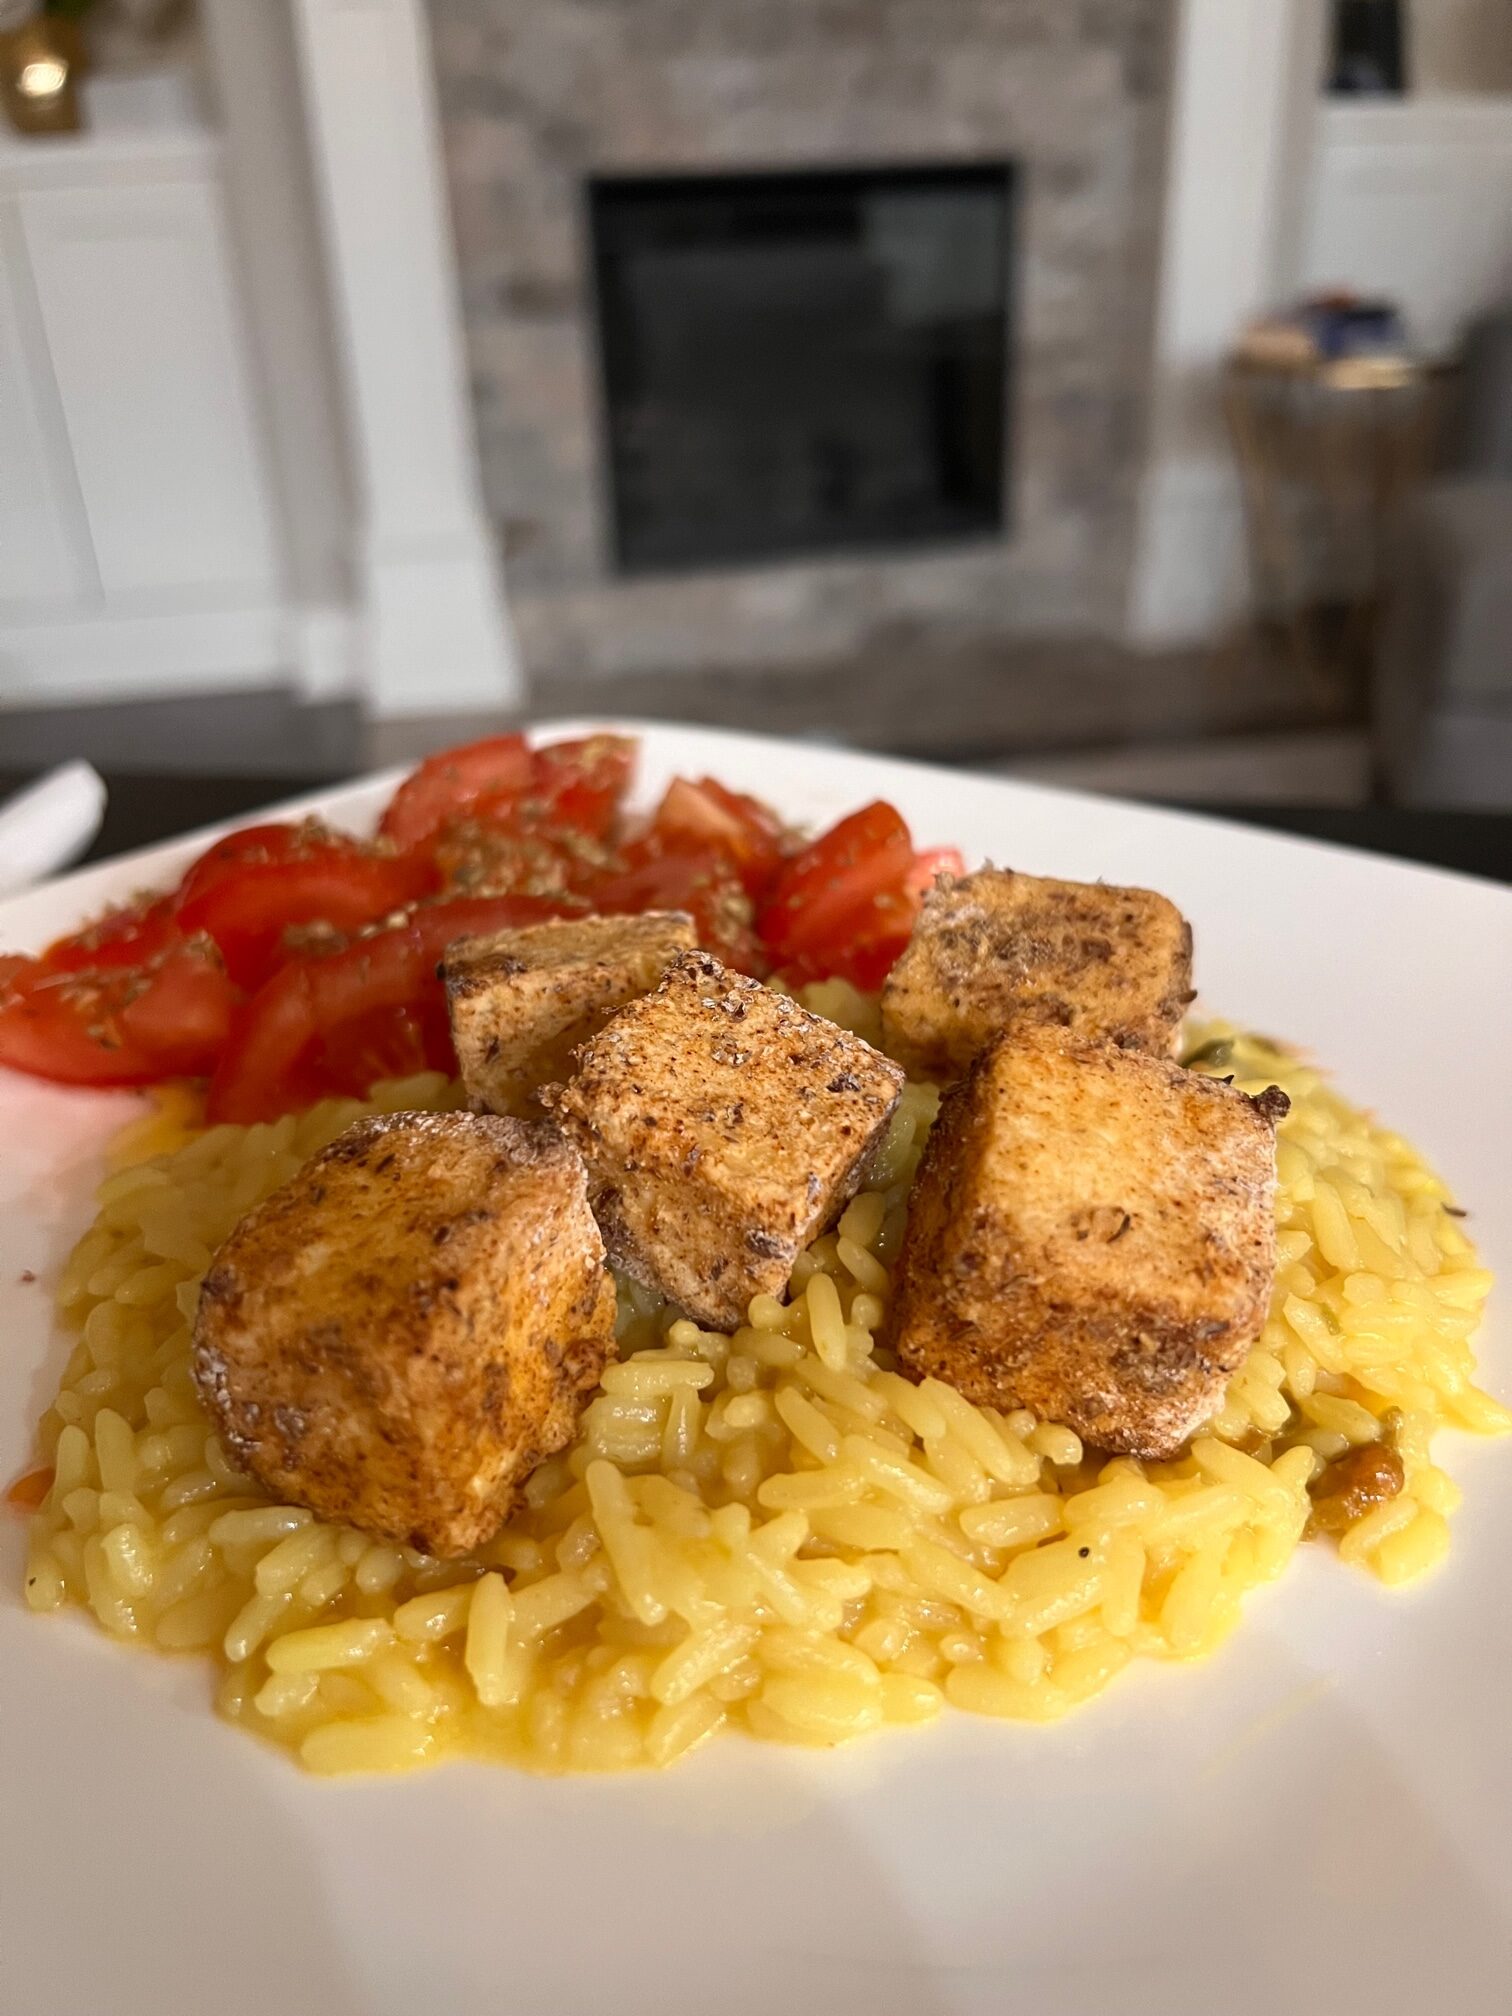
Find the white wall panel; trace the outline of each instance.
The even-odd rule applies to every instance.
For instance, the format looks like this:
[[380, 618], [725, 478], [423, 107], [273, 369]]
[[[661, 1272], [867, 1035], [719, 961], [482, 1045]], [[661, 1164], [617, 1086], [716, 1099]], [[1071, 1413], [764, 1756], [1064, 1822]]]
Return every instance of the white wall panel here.
[[225, 234], [213, 185], [187, 182], [79, 189], [35, 189], [19, 195], [19, 212], [46, 339], [105, 596], [110, 600], [172, 590], [210, 598], [228, 591], [267, 594], [278, 576], [271, 511], [224, 252]]
[[46, 350], [41, 336], [15, 205], [0, 198], [0, 609], [7, 611], [82, 602], [98, 594], [98, 583]]
[[1415, 339], [1435, 351], [1452, 349], [1469, 316], [1512, 298], [1512, 96], [1365, 104], [1330, 102], [1321, 117], [1302, 279], [1311, 287], [1346, 286], [1391, 297], [1404, 307]]

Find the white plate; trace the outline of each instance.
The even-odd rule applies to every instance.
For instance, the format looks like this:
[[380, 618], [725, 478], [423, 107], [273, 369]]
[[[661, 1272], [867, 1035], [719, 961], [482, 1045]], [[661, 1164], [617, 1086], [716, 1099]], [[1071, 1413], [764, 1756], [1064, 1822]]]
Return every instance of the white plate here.
[[[1319, 1551], [1250, 1602], [1243, 1626], [1219, 1657], [1195, 1668], [1138, 1666], [1097, 1703], [1050, 1730], [947, 1715], [936, 1726], [818, 1755], [725, 1740], [665, 1776], [553, 1781], [467, 1764], [391, 1781], [317, 1782], [213, 1717], [206, 1666], [123, 1651], [77, 1614], [35, 1621], [19, 1605], [20, 1522], [6, 1520], [0, 1559], [0, 2007], [26, 2016], [409, 2016], [766, 2015], [777, 2009], [939, 2016], [1024, 2009], [1070, 2016], [1271, 2016], [1305, 2002], [1338, 2016], [1505, 2011], [1512, 1940], [1512, 1601], [1512, 1449], [1446, 1437], [1449, 1464], [1467, 1488], [1449, 1565], [1414, 1592], [1393, 1595]], [[648, 798], [671, 773], [713, 774], [819, 822], [881, 794], [899, 804], [920, 839], [1054, 875], [1143, 883], [1166, 891], [1193, 920], [1204, 1005], [1318, 1049], [1353, 1095], [1378, 1108], [1440, 1162], [1467, 1205], [1490, 1263], [1512, 1279], [1512, 1142], [1507, 1002], [1512, 999], [1512, 896], [1490, 885], [1180, 815], [753, 738], [646, 727], [639, 791]], [[88, 1217], [99, 1148], [130, 1102], [62, 1093], [0, 1073], [0, 1474], [20, 1467], [61, 1362], [48, 1322], [48, 1280]], [[111, 898], [168, 875], [202, 843], [198, 838], [70, 877], [0, 908], [0, 943], [38, 944]], [[1503, 1289], [1481, 1343], [1487, 1384], [1512, 1392], [1512, 1344]], [[371, 783], [311, 801], [356, 824], [384, 795]]]

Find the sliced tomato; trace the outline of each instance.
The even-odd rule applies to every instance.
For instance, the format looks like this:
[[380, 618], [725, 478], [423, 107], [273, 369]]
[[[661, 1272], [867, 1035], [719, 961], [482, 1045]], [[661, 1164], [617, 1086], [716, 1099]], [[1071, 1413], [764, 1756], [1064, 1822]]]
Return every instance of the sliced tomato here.
[[748, 894], [758, 901], [769, 889], [783, 861], [784, 829], [776, 814], [757, 799], [733, 792], [710, 777], [695, 781], [676, 777], [669, 786], [653, 819], [651, 829], [670, 849], [716, 850], [725, 854], [735, 868]]
[[291, 850], [293, 835], [299, 830], [292, 821], [261, 822], [235, 830], [214, 842], [197, 857], [185, 871], [178, 886], [177, 902], [192, 900], [196, 894], [211, 886], [225, 874], [248, 865], [281, 858]]
[[408, 850], [426, 843], [450, 821], [470, 815], [482, 802], [513, 802], [527, 795], [533, 776], [532, 754], [522, 734], [507, 734], [438, 752], [424, 761], [397, 789], [380, 822], [380, 832]]
[[0, 1008], [0, 1062], [13, 1069], [62, 1083], [101, 1086], [126, 1086], [150, 1083], [160, 1075], [155, 1059], [124, 1040], [117, 1017], [121, 987], [94, 976], [49, 975], [39, 960], [10, 976]]
[[564, 827], [602, 841], [610, 832], [633, 773], [637, 745], [632, 739], [606, 733], [546, 745], [534, 753], [528, 802], [532, 817], [548, 826]]
[[228, 1033], [237, 994], [212, 946], [198, 940], [171, 947], [143, 968], [50, 971], [45, 961], [32, 961], [11, 976], [0, 999], [0, 1063], [59, 1082], [102, 1086], [143, 1084], [174, 1076], [193, 1076], [209, 1072]]
[[197, 936], [170, 952], [138, 978], [147, 982], [121, 1008], [118, 1021], [126, 1037], [158, 1062], [158, 1076], [199, 1076], [210, 1072], [227, 1037], [238, 994], [213, 945]]
[[654, 832], [628, 844], [622, 851], [622, 866], [595, 883], [590, 894], [594, 909], [602, 914], [636, 914], [650, 910], [682, 910], [692, 916], [700, 944], [736, 969], [761, 978], [770, 968], [752, 927], [752, 905], [728, 857], [716, 850], [668, 849]]
[[27, 1512], [36, 1511], [44, 1502], [54, 1483], [55, 1472], [51, 1466], [42, 1466], [20, 1475], [14, 1479], [5, 1491], [5, 1503], [17, 1511]]
[[844, 978], [863, 991], [876, 992], [909, 944], [925, 896], [940, 874], [961, 875], [966, 871], [961, 853], [950, 846], [917, 852], [900, 888], [880, 892], [845, 918], [841, 929], [821, 945], [783, 961], [783, 975], [794, 984], [829, 978]]
[[546, 899], [508, 896], [420, 904], [401, 925], [360, 936], [338, 952], [285, 964], [238, 1010], [208, 1093], [207, 1114], [211, 1122], [264, 1120], [333, 1094], [363, 1095], [375, 1081], [427, 1068], [455, 1069], [437, 963], [455, 940], [561, 915], [561, 906]]
[[876, 897], [850, 920], [843, 936], [827, 946], [784, 962], [783, 975], [792, 984], [832, 978], [846, 979], [863, 991], [873, 992], [880, 988], [890, 970], [907, 946], [921, 905], [919, 895], [905, 891], [890, 891]]
[[318, 1033], [310, 981], [311, 961], [295, 961], [278, 970], [234, 1015], [226, 1044], [213, 1073], [206, 1099], [206, 1119], [212, 1124], [266, 1120], [313, 1105], [327, 1088], [318, 1051]]
[[515, 893], [496, 896], [460, 897], [418, 905], [406, 924], [432, 971], [449, 946], [463, 938], [546, 921], [578, 912], [579, 905], [548, 896]]
[[427, 958], [418, 933], [410, 926], [374, 934], [336, 957], [312, 962], [307, 972], [316, 1039], [312, 1058], [322, 1091], [361, 1096], [383, 1078], [405, 1076], [425, 1068], [452, 1069], [453, 1061], [442, 992], [435, 975], [435, 958]]
[[340, 1092], [359, 1096], [379, 1077], [402, 1074], [424, 1066], [424, 1039], [408, 1011], [424, 989], [425, 977], [406, 929], [379, 933], [326, 958], [293, 963], [280, 968], [238, 1014], [208, 1091], [207, 1117], [212, 1123], [264, 1121]]
[[606, 733], [531, 750], [520, 735], [497, 736], [431, 757], [398, 789], [383, 819], [384, 839], [368, 844], [314, 825], [265, 824], [241, 830], [206, 851], [172, 896], [148, 896], [106, 914], [37, 958], [0, 957], [0, 1063], [73, 1084], [132, 1085], [210, 1073], [209, 1117], [243, 1122], [273, 1117], [331, 1093], [365, 1093], [376, 1079], [455, 1064], [436, 964], [455, 938], [559, 916], [678, 909], [692, 913], [701, 942], [738, 969], [761, 976], [776, 966], [795, 981], [838, 975], [875, 989], [907, 943], [924, 895], [938, 874], [964, 871], [956, 849], [914, 850], [902, 816], [879, 800], [796, 852], [774, 811], [712, 778], [675, 779], [640, 837], [621, 845], [613, 836], [636, 753], [633, 741]]
[[433, 860], [444, 888], [460, 895], [495, 896], [515, 894], [559, 898], [575, 895], [586, 909], [584, 892], [617, 861], [608, 845], [572, 828], [545, 826], [522, 829], [516, 826], [489, 826], [476, 818], [449, 824], [434, 843]]
[[564, 829], [601, 841], [610, 832], [633, 770], [636, 746], [631, 738], [602, 734], [546, 745], [532, 752], [521, 735], [495, 737], [433, 755], [398, 789], [381, 822], [381, 831], [406, 849], [426, 848], [446, 829], [461, 821], [517, 830]]
[[945, 874], [959, 878], [966, 873], [965, 860], [960, 850], [951, 846], [942, 846], [917, 852], [905, 881], [906, 888], [921, 895], [928, 893], [940, 875]]
[[183, 937], [175, 918], [175, 902], [170, 896], [147, 896], [109, 910], [77, 932], [55, 941], [41, 957], [50, 971], [99, 971], [143, 966]]
[[286, 933], [315, 924], [346, 933], [402, 909], [435, 885], [434, 871], [420, 858], [359, 841], [311, 821], [298, 825], [280, 824], [252, 827], [216, 843], [189, 871], [181, 886], [177, 908], [178, 925], [186, 932], [205, 931], [219, 948], [233, 982], [254, 990], [289, 954]]
[[897, 810], [883, 801], [876, 801], [844, 819], [785, 863], [757, 920], [757, 931], [779, 965], [814, 955], [838, 957], [851, 937], [867, 925], [867, 908], [879, 896], [901, 891], [915, 859], [908, 828]]

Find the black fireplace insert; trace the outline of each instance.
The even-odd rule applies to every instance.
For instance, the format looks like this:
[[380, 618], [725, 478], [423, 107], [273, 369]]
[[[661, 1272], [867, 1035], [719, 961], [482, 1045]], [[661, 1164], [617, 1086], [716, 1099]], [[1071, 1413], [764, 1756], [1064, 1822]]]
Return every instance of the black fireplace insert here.
[[595, 179], [589, 186], [614, 551], [622, 573], [677, 570], [859, 549], [908, 548], [1001, 535], [1005, 528], [1015, 170], [1011, 163], [839, 171]]

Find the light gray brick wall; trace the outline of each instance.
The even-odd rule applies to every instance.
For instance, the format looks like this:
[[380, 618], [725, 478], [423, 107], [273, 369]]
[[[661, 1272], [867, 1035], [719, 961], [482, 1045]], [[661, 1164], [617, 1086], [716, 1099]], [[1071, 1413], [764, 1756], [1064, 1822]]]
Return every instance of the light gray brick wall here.
[[[485, 495], [499, 530], [510, 600], [528, 671], [542, 674], [852, 663], [905, 640], [922, 655], [1046, 633], [1116, 625], [1123, 597], [1149, 372], [1151, 311], [1163, 180], [1172, 0], [429, 0]], [[952, 551], [781, 563], [680, 577], [618, 579], [610, 567], [584, 191], [590, 173], [1004, 159], [1021, 164], [1010, 448], [1012, 533]]]

